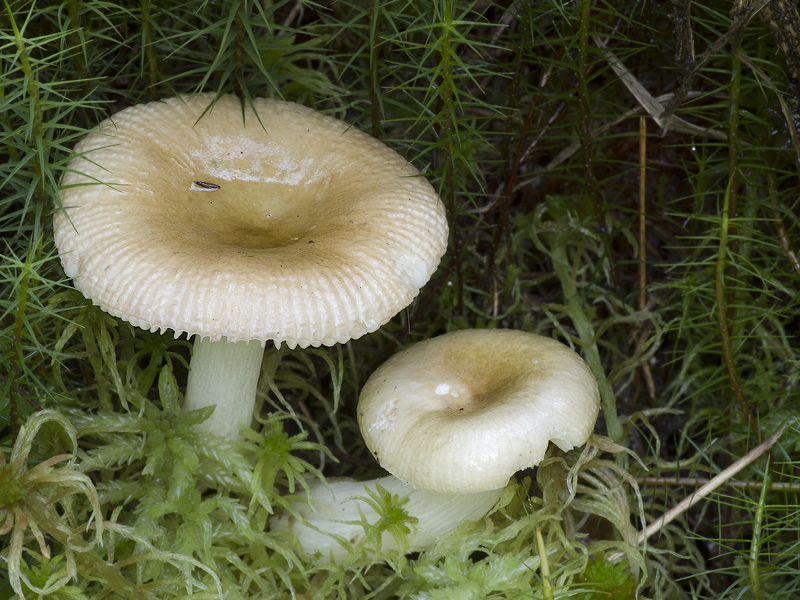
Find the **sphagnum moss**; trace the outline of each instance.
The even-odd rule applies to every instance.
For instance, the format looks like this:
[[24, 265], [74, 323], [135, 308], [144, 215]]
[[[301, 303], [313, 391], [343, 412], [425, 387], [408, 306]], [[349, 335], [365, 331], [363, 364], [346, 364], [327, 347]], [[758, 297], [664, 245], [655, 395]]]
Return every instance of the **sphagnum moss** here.
[[[0, 534], [9, 536], [7, 548], [3, 556], [7, 565], [9, 583], [14, 592], [23, 595], [23, 584], [34, 592], [43, 594], [56, 589], [77, 576], [77, 564], [112, 577], [119, 584], [121, 579], [115, 569], [106, 565], [94, 554], [93, 547], [102, 535], [103, 527], [102, 513], [96, 491], [90, 479], [72, 464], [77, 447], [77, 438], [74, 428], [63, 415], [53, 411], [42, 411], [31, 417], [21, 429], [8, 460], [4, 453], [0, 454]], [[53, 541], [62, 548], [67, 564], [48, 579], [44, 587], [38, 588], [23, 574], [23, 555], [32, 551], [26, 546], [33, 538], [40, 556], [48, 560], [51, 555], [50, 545]], [[72, 453], [59, 454], [45, 459], [37, 464], [29, 459], [37, 435], [43, 427], [54, 424], [62, 427], [72, 444]], [[74, 494], [84, 495], [90, 506], [89, 521], [81, 526], [71, 500]], [[96, 535], [94, 542], [86, 542], [77, 531], [91, 528], [95, 529]]]

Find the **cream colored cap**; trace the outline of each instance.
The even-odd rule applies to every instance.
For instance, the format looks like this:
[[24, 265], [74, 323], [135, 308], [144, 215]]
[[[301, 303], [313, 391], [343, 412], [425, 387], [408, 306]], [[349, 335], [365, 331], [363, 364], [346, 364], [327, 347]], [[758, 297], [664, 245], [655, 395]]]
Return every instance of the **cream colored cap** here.
[[593, 430], [599, 412], [599, 392], [595, 378], [581, 356], [553, 339], [522, 331], [485, 329], [456, 331], [417, 344], [397, 354], [378, 368], [364, 385], [358, 403], [358, 420], [365, 442], [382, 467], [401, 480], [418, 488], [439, 493], [470, 493], [503, 487], [515, 472], [537, 464], [543, 459], [549, 440], [565, 451], [584, 444]]
[[294, 103], [255, 98], [255, 113], [235, 96], [222, 96], [212, 105], [213, 93], [132, 106], [114, 115], [79, 143], [61, 185], [61, 201], [67, 212], [57, 211], [54, 220], [55, 239], [65, 271], [84, 295], [106, 311], [143, 328], [222, 339], [285, 342], [290, 346], [331, 345], [374, 331], [411, 302], [435, 270], [446, 248], [448, 230], [443, 206], [431, 186], [405, 159], [382, 143], [343, 122]]

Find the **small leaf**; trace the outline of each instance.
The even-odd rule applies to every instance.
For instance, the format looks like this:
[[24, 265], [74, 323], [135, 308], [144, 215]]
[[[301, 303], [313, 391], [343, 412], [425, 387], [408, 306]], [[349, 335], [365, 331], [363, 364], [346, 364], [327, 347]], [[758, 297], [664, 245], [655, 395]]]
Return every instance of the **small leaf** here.
[[161, 370], [158, 383], [159, 393], [163, 408], [165, 412], [177, 412], [180, 410], [178, 401], [179, 397], [177, 382], [169, 366], [164, 366]]

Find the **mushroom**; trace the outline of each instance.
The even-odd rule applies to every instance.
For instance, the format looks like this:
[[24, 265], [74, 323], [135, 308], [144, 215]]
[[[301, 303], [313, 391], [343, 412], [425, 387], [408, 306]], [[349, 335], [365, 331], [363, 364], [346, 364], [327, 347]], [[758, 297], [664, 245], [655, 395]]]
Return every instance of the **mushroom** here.
[[62, 209], [54, 215], [54, 236], [65, 272], [84, 295], [107, 312], [144, 329], [195, 336], [185, 409], [218, 406], [201, 430], [234, 439], [241, 425], [250, 425], [263, 349], [268, 340], [294, 348], [342, 343], [374, 331], [411, 302], [434, 271], [445, 250], [448, 232], [444, 209], [434, 190], [405, 159], [382, 143], [343, 122], [294, 103], [257, 98], [249, 105], [234, 96], [194, 95], [124, 108], [79, 143], [61, 183]]
[[[599, 390], [591, 370], [577, 353], [553, 339], [520, 330], [459, 330], [417, 344], [393, 356], [370, 376], [362, 389], [358, 404], [358, 420], [365, 442], [382, 467], [392, 474], [391, 490], [416, 500], [407, 505], [408, 514], [418, 519], [410, 549], [418, 549], [465, 520], [479, 519], [492, 507], [515, 472], [538, 464], [544, 457], [549, 441], [564, 451], [583, 445], [593, 430], [599, 411]], [[338, 559], [346, 548], [335, 539], [307, 532], [336, 530], [343, 522], [356, 520], [365, 503], [351, 489], [339, 491], [334, 482], [328, 492], [319, 487], [312, 488], [311, 511], [299, 511], [309, 524], [293, 521], [289, 524], [307, 551], [320, 550], [323, 556]], [[391, 488], [385, 480], [378, 480], [386, 490]], [[364, 486], [374, 489], [374, 481], [360, 484]]]

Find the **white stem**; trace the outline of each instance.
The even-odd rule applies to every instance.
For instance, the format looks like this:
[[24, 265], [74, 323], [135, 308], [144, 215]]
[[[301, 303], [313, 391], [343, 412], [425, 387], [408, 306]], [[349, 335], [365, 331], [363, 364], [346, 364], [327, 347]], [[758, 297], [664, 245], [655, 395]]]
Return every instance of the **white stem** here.
[[188, 378], [184, 408], [186, 412], [216, 404], [216, 408], [210, 418], [197, 427], [198, 431], [213, 434], [230, 440], [238, 438], [241, 425], [249, 426], [252, 420], [257, 386], [264, 349], [259, 341], [241, 341], [233, 343], [226, 340], [214, 341], [196, 335]]
[[[504, 489], [461, 495], [433, 493], [417, 489], [392, 476], [361, 482], [345, 479], [329, 479], [327, 486], [319, 480], [308, 481], [312, 501], [292, 504], [302, 521], [288, 514], [270, 518], [270, 529], [288, 531], [296, 536], [305, 553], [310, 556], [319, 551], [321, 560], [327, 562], [340, 562], [364, 536], [365, 530], [362, 524], [362, 514], [368, 523], [373, 524], [380, 518], [364, 499], [369, 497], [365, 488], [377, 492], [377, 485], [392, 494], [409, 500], [402, 508], [419, 521], [414, 525], [410, 525], [413, 534], [409, 536], [409, 551], [420, 550], [431, 545], [444, 534], [454, 529], [462, 522], [479, 520], [494, 506]], [[387, 532], [382, 535], [380, 547], [383, 552], [397, 550], [399, 545], [392, 535]], [[370, 547], [372, 554], [377, 548]]]

